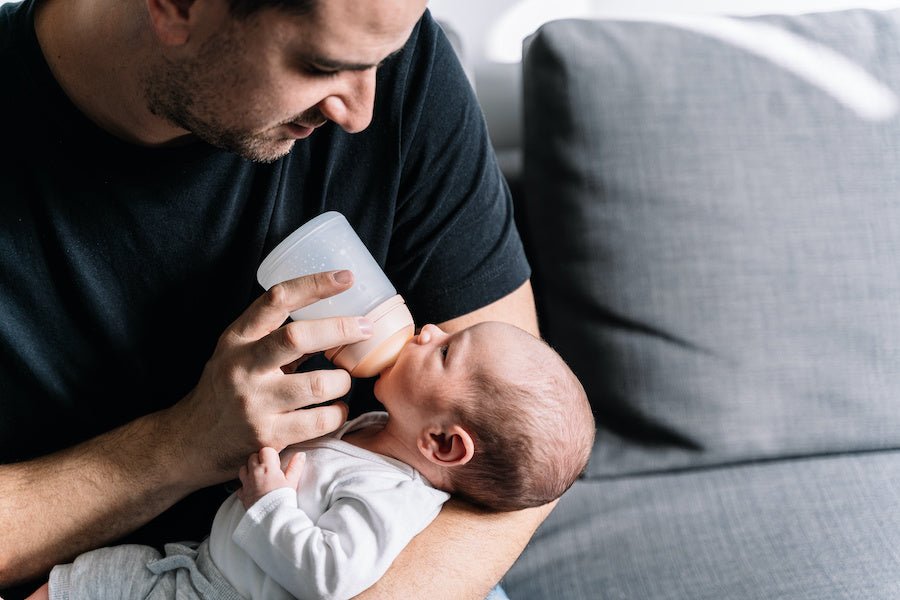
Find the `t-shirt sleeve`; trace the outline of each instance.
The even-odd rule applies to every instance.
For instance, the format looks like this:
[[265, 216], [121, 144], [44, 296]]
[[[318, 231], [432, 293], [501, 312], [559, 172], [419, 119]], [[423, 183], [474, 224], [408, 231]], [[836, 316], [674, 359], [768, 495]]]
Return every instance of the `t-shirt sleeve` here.
[[386, 270], [401, 290], [418, 322], [439, 322], [471, 312], [507, 295], [523, 284], [531, 274], [515, 224], [511, 194], [498, 165], [479, 104], [452, 47], [440, 27], [427, 12], [419, 26], [418, 38], [405, 75], [403, 118], [404, 129], [401, 140], [402, 173]]

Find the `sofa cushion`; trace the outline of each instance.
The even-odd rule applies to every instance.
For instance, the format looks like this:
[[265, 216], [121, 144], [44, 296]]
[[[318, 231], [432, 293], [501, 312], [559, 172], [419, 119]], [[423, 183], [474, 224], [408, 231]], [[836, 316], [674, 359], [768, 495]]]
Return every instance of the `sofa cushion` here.
[[577, 482], [553, 511], [502, 584], [513, 600], [614, 600], [893, 600], [900, 597], [900, 486], [900, 453], [895, 451], [780, 461], [670, 473]]
[[524, 63], [524, 201], [517, 210], [529, 249], [543, 333], [570, 363], [588, 390], [600, 429], [588, 475], [598, 477], [769, 459], [900, 447], [900, 127], [893, 90], [900, 90], [900, 11], [855, 10], [807, 15], [673, 21], [573, 20], [547, 24], [529, 41]]

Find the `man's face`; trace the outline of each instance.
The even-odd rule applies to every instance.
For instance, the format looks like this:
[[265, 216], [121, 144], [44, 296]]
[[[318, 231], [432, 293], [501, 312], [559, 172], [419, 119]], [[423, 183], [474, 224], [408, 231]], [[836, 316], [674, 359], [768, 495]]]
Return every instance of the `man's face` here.
[[300, 17], [274, 9], [264, 9], [244, 20], [234, 20], [223, 2], [211, 3], [219, 10], [205, 10], [192, 31], [189, 42], [167, 56], [165, 62], [150, 70], [144, 82], [150, 110], [210, 143], [256, 161], [273, 161], [288, 153], [296, 140], [310, 136], [316, 127], [330, 120], [352, 134], [366, 128], [372, 119], [376, 66], [402, 47], [425, 8], [425, 0], [319, 0], [311, 13]]

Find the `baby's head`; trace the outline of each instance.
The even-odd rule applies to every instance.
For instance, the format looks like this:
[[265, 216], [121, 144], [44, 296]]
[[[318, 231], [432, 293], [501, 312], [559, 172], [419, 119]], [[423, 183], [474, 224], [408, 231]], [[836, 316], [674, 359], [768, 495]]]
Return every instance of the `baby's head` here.
[[385, 372], [376, 384], [376, 394], [402, 429], [404, 437], [415, 438], [419, 451], [440, 469], [441, 486], [475, 503], [494, 510], [513, 510], [542, 505], [559, 497], [577, 478], [587, 464], [596, 429], [584, 389], [559, 355], [549, 345], [509, 323], [482, 322], [450, 336], [429, 324], [402, 351], [395, 366]]

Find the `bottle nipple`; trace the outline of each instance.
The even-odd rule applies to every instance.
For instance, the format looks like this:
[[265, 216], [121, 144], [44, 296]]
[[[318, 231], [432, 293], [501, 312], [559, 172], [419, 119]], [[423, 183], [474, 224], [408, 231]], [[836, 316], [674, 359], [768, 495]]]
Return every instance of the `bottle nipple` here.
[[369, 339], [339, 347], [326, 351], [325, 356], [337, 366], [346, 369], [352, 377], [373, 377], [395, 363], [401, 350], [414, 334], [415, 326], [409, 309], [400, 295], [395, 295], [379, 305], [366, 315], [373, 323], [373, 334]]

